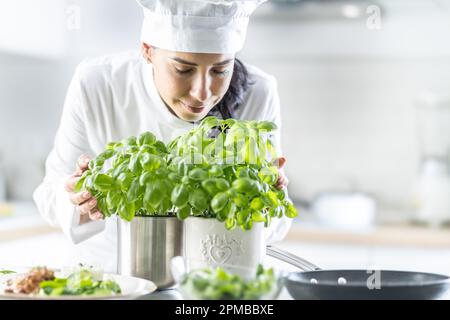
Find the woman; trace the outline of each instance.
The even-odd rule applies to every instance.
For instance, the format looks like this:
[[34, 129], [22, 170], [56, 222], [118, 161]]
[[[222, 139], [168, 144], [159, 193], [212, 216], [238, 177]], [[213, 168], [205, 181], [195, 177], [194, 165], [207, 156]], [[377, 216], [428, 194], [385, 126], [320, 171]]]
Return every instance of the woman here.
[[[140, 53], [123, 53], [85, 61], [78, 66], [67, 93], [62, 117], [53, 148], [46, 162], [46, 174], [44, 180], [34, 193], [34, 199], [42, 216], [51, 224], [58, 225], [75, 244], [80, 243], [78, 259], [114, 272], [116, 267], [116, 220], [112, 218], [104, 220], [95, 200], [89, 192], [73, 193], [74, 186], [86, 168], [90, 157], [100, 153], [108, 142], [149, 131], [166, 143], [191, 129], [198, 121], [211, 114], [224, 118], [270, 120], [280, 126], [279, 102], [275, 79], [253, 66], [245, 65], [235, 58], [235, 54], [242, 48], [249, 16], [262, 1], [139, 0], [145, 15], [142, 31], [142, 48]], [[274, 219], [267, 235], [267, 241], [280, 240], [290, 227], [290, 219]], [[279, 158], [280, 176], [276, 186], [281, 189], [287, 185], [287, 180], [281, 169], [286, 159]], [[279, 134], [276, 138], [277, 152], [281, 154]]]

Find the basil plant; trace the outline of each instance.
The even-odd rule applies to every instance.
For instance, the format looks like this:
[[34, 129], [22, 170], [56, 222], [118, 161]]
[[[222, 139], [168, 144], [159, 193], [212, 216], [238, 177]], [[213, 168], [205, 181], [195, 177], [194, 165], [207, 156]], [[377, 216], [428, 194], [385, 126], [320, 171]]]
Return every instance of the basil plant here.
[[89, 162], [88, 170], [85, 171], [75, 187], [75, 191], [87, 190], [97, 199], [99, 210], [107, 217], [117, 213], [123, 220], [131, 221], [135, 215], [169, 215], [172, 207], [170, 196], [175, 184], [166, 178], [169, 174], [167, 162], [167, 149], [164, 143], [156, 139], [152, 133], [146, 132], [137, 137], [130, 137], [119, 142], [112, 142], [108, 144], [105, 151]]
[[264, 121], [248, 121], [231, 119], [221, 120], [215, 117], [207, 117], [196, 128], [172, 141], [168, 146], [170, 154], [169, 169], [173, 175], [168, 177], [176, 184], [171, 195], [171, 200], [180, 219], [184, 219], [189, 216], [214, 217], [224, 222], [227, 229], [232, 229], [238, 226], [245, 230], [251, 229], [254, 222], [264, 222], [267, 226], [272, 218], [286, 216], [292, 218], [297, 215], [297, 211], [291, 202], [287, 200], [285, 191], [276, 189], [274, 185], [278, 178], [278, 170], [274, 163], [277, 157], [272, 140], [272, 134], [276, 127], [272, 122]]
[[151, 133], [146, 132], [137, 137], [131, 137], [120, 142], [113, 142], [108, 144], [105, 151], [89, 163], [89, 167], [77, 184], [76, 191], [88, 190], [97, 198], [99, 209], [106, 217], [116, 214], [129, 222], [136, 215], [163, 215], [176, 214], [180, 220], [192, 216], [215, 218], [225, 223], [226, 228], [230, 230], [238, 226], [245, 230], [251, 229], [254, 222], [264, 222], [267, 226], [272, 218], [286, 216], [292, 218], [297, 215], [296, 209], [286, 197], [285, 191], [276, 189], [274, 185], [278, 178], [278, 170], [274, 163], [277, 157], [272, 139], [272, 134], [276, 127], [271, 121], [250, 121], [230, 119], [222, 120], [215, 117], [207, 117], [195, 128], [173, 140], [166, 146]]

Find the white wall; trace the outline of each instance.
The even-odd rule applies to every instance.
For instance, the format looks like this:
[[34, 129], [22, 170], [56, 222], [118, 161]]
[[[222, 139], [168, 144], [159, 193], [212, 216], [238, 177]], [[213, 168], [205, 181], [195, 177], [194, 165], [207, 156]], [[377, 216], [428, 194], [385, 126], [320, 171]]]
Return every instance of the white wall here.
[[6, 175], [7, 189], [7, 196], [12, 199], [29, 200], [34, 189], [43, 178], [45, 160], [51, 148], [61, 115], [65, 94], [75, 66], [84, 58], [119, 51], [139, 48], [139, 40], [142, 11], [133, 1], [113, 0], [61, 0], [20, 1], [6, 0], [0, 3], [0, 175]]
[[416, 100], [423, 91], [449, 92], [450, 78], [450, 43], [446, 40], [450, 34], [450, 15], [447, 1], [443, 7], [440, 2], [410, 1], [406, 7], [404, 1], [383, 1], [381, 5], [381, 30], [371, 30], [367, 28], [367, 16], [365, 9], [360, 19], [324, 18], [327, 14], [316, 10], [316, 17], [306, 15], [300, 7], [274, 14], [268, 4], [250, 23], [247, 42], [241, 58], [259, 66], [277, 77], [282, 105], [283, 133], [284, 150], [287, 157], [287, 172], [290, 179], [290, 195], [295, 199], [311, 199], [318, 191], [353, 188], [375, 194], [381, 209], [409, 211], [412, 206], [412, 190], [420, 160], [416, 112]]

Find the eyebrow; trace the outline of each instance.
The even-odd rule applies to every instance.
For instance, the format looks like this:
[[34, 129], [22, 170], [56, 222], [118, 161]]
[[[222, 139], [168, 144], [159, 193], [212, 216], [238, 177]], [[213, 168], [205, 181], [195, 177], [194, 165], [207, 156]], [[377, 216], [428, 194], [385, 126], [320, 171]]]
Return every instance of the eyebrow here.
[[[198, 64], [188, 61], [185, 60], [177, 57], [173, 57], [169, 58], [177, 62], [188, 65], [193, 66], [198, 66]], [[229, 59], [213, 64], [213, 66], [221, 66], [226, 65], [235, 59]]]

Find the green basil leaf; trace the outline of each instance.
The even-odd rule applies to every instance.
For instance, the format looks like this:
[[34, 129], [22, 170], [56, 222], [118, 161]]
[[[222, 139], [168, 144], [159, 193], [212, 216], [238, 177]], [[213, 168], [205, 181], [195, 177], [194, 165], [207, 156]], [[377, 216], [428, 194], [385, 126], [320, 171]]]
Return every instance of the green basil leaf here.
[[149, 145], [153, 145], [156, 141], [156, 137], [150, 132], [145, 132], [138, 136], [137, 142], [139, 146]]
[[172, 205], [171, 201], [169, 197], [163, 196], [160, 201], [159, 208], [159, 213], [165, 215], [163, 214], [167, 214], [169, 209], [173, 206]]
[[252, 211], [252, 220], [256, 222], [265, 222], [265, 218], [260, 211]]
[[133, 202], [136, 201], [141, 193], [141, 187], [140, 183], [139, 178], [135, 178], [132, 182], [128, 191], [127, 195], [127, 199], [129, 202]]
[[128, 146], [135, 146], [137, 145], [136, 141], [136, 137], [132, 136], [131, 136], [127, 138], [122, 141], [123, 145]]
[[200, 168], [195, 168], [190, 171], [189, 172], [189, 178], [194, 180], [197, 181], [202, 181], [208, 178], [208, 173], [204, 170]]
[[245, 225], [247, 221], [250, 216], [250, 210], [246, 209], [245, 209], [237, 212], [236, 216], [237, 222], [240, 225]]
[[226, 179], [222, 178], [218, 178], [216, 179], [215, 180], [217, 189], [221, 191], [224, 191], [229, 189], [230, 188], [230, 184], [229, 183]]
[[128, 167], [129, 170], [135, 174], [139, 174], [142, 169], [142, 167], [139, 160], [140, 160], [140, 154], [138, 153], [131, 155], [130, 161]]
[[229, 198], [226, 192], [221, 192], [217, 194], [216, 194], [211, 201], [211, 207], [214, 212], [217, 213], [223, 209], [227, 204], [229, 200]]
[[94, 181], [93, 180], [94, 187], [98, 190], [102, 192], [107, 192], [114, 189], [114, 182], [113, 178], [105, 174], [101, 174], [101, 173], [96, 175]]
[[296, 209], [292, 203], [288, 203], [287, 207], [285, 212], [287, 217], [290, 218], [295, 218], [298, 214], [297, 210]]
[[172, 190], [171, 196], [171, 200], [174, 205], [180, 208], [186, 205], [188, 201], [189, 197], [189, 191], [187, 187], [185, 185], [181, 184], [181, 185], [174, 186], [176, 187]]
[[144, 186], [152, 180], [153, 173], [148, 171], [144, 171], [139, 178], [139, 182], [141, 186]]
[[130, 187], [133, 180], [133, 176], [131, 173], [127, 172], [121, 172], [117, 178], [117, 182], [118, 181], [120, 185], [122, 190], [127, 191]]
[[225, 222], [225, 226], [227, 230], [231, 230], [235, 228], [236, 226], [236, 219], [234, 217], [231, 217], [227, 218]]
[[111, 191], [107, 193], [106, 202], [107, 207], [111, 210], [114, 211], [116, 211], [119, 207], [121, 199], [121, 192], [117, 191]]
[[263, 130], [267, 132], [273, 131], [273, 130], [277, 129], [277, 127], [275, 123], [268, 121], [260, 121], [256, 126], [257, 129]]
[[240, 178], [233, 181], [232, 186], [237, 192], [249, 194], [254, 193], [258, 191], [258, 186], [255, 180], [248, 178]]
[[144, 197], [144, 202], [147, 202], [154, 207], [157, 207], [160, 203], [164, 195], [164, 189], [163, 191], [161, 187], [162, 185], [163, 184], [158, 181], [153, 184], [149, 184], [147, 185]]
[[260, 197], [256, 197], [251, 200], [250, 207], [253, 211], [254, 210], [258, 211], [263, 209], [264, 208], [264, 204], [263, 200]]
[[190, 208], [187, 206], [185, 206], [177, 211], [177, 218], [181, 220], [183, 220], [190, 216]]
[[76, 192], [76, 193], [81, 191], [84, 183], [86, 179], [86, 177], [81, 177], [77, 182], [74, 187], [74, 190], [72, 191]]
[[119, 212], [119, 216], [123, 219], [127, 221], [131, 221], [134, 218], [135, 214], [135, 207], [134, 203], [127, 202], [125, 201], [120, 205]]
[[205, 192], [201, 189], [194, 189], [189, 195], [189, 202], [195, 209], [199, 211], [203, 211], [207, 209], [208, 205], [208, 198]]
[[248, 197], [242, 194], [237, 193], [235, 197], [233, 199], [235, 203], [238, 207], [243, 208], [248, 207], [249, 201]]
[[217, 189], [216, 179], [207, 179], [203, 181], [202, 182], [201, 184], [204, 190], [205, 190], [212, 196], [216, 195], [219, 191], [218, 187]]

